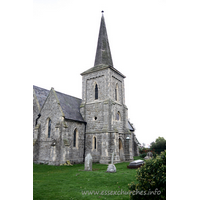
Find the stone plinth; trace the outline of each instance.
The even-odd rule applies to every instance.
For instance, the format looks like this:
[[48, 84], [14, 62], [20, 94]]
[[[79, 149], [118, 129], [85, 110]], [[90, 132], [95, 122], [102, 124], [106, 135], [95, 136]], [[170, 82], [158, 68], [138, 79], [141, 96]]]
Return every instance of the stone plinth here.
[[111, 173], [115, 173], [116, 172], [116, 168], [114, 164], [109, 164], [107, 170], [107, 172]]

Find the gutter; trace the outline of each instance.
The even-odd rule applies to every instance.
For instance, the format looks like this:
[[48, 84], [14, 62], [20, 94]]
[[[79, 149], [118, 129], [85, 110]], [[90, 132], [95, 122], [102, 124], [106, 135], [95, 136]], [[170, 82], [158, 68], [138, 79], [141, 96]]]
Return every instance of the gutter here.
[[86, 144], [86, 127], [87, 123], [85, 123], [85, 127], [84, 138], [84, 146], [83, 159], [83, 164], [85, 161], [85, 152], [86, 146], [85, 148]]

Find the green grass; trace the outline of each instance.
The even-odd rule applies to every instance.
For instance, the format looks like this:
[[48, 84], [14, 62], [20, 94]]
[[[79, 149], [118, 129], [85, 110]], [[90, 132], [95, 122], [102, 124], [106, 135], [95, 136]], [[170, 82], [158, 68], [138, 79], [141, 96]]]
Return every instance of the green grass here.
[[[82, 199], [86, 200], [91, 199], [93, 200], [98, 199], [119, 199], [127, 200], [129, 199], [128, 190], [128, 184], [134, 181], [136, 184], [137, 182], [135, 178], [136, 173], [136, 169], [127, 169], [128, 162], [123, 163], [115, 164], [117, 171], [116, 173], [106, 173], [107, 167], [108, 165], [93, 163], [93, 171], [84, 171], [84, 164], [76, 164], [72, 166], [54, 166], [33, 164], [33, 199], [48, 200], [77, 200]], [[99, 192], [99, 194], [81, 194], [85, 191], [91, 191]], [[117, 191], [117, 194], [113, 195], [115, 191]], [[104, 191], [104, 195], [100, 193]], [[112, 195], [108, 195], [110, 192]]]

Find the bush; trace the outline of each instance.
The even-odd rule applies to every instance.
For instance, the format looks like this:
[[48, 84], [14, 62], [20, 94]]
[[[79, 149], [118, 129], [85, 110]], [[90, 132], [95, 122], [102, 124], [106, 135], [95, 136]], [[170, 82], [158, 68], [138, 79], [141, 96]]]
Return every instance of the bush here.
[[140, 154], [140, 157], [144, 158], [147, 154], [148, 153], [144, 153]]
[[133, 200], [147, 200], [145, 199], [155, 200], [166, 199], [166, 151], [165, 151], [161, 153], [162, 154], [156, 156], [156, 158], [151, 158], [153, 159], [146, 160], [145, 164], [137, 170], [136, 180], [139, 182], [136, 185], [133, 181], [133, 183], [129, 184], [129, 189], [131, 193], [130, 195], [130, 199]]
[[154, 151], [153, 154], [153, 158], [156, 158], [157, 155]]
[[139, 150], [140, 155], [141, 154], [146, 153], [150, 150], [149, 149], [144, 147], [140, 147]]
[[155, 142], [152, 142], [150, 147], [151, 151], [153, 148], [154, 150], [157, 154], [159, 154], [163, 151], [166, 150], [166, 140], [162, 137], [158, 137]]

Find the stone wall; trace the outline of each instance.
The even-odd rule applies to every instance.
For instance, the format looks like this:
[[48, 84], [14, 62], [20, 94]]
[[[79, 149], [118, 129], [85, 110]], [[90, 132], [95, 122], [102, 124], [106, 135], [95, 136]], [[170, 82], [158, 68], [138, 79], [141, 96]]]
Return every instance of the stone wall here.
[[[119, 147], [119, 134], [123, 134], [123, 160], [127, 159], [130, 160], [132, 155], [132, 145], [128, 146], [124, 139], [127, 133], [130, 134], [130, 132], [128, 129], [128, 113], [127, 108], [124, 103], [125, 103], [124, 86], [124, 78], [109, 68], [107, 69], [90, 73], [83, 76], [82, 79], [82, 103], [80, 107], [80, 111], [84, 119], [87, 123], [86, 130], [86, 154], [91, 153], [94, 161], [98, 161], [101, 163], [106, 163], [110, 162], [112, 152], [115, 152], [114, 162], [120, 162]], [[98, 86], [98, 99], [95, 100], [95, 84], [99, 85]], [[97, 141], [97, 149], [93, 149], [93, 138], [96, 137]], [[117, 84], [117, 101], [115, 95], [115, 90]], [[115, 118], [118, 112], [120, 113], [119, 119]], [[128, 151], [125, 153], [124, 151]]]
[[[51, 90], [47, 99], [41, 111], [41, 116], [38, 121], [38, 124], [34, 131], [34, 140], [35, 142], [33, 152], [34, 150], [34, 162], [39, 163], [47, 163], [52, 165], [56, 165], [63, 164], [69, 159], [72, 163], [79, 163], [83, 162], [84, 155], [84, 141], [85, 125], [84, 123], [68, 120], [65, 119], [62, 112], [58, 101], [53, 90]], [[77, 129], [77, 143], [76, 147], [73, 147], [73, 141], [74, 133], [73, 135], [75, 129]], [[50, 139], [48, 136], [48, 119], [51, 119], [51, 128]]]
[[[115, 152], [114, 158], [114, 162], [127, 161], [131, 161], [133, 156], [134, 142], [133, 134], [128, 129], [128, 110], [125, 104], [124, 82], [124, 78], [109, 68], [103, 70], [84, 75], [82, 78], [82, 103], [80, 106], [80, 112], [87, 124], [71, 120], [65, 118], [56, 95], [54, 89], [51, 90], [41, 110], [41, 116], [38, 120], [38, 124], [34, 129], [34, 162], [39, 163], [46, 163], [54, 165], [64, 164], [68, 159], [72, 163], [81, 163], [84, 161], [84, 157], [87, 153], [91, 153], [94, 162], [98, 162], [108, 164], [111, 160], [111, 153]], [[48, 136], [48, 120], [51, 119], [51, 130], [50, 139]], [[98, 84], [98, 99], [95, 99], [95, 85]], [[76, 146], [73, 145], [74, 137], [74, 130], [77, 130]], [[37, 101], [34, 101], [34, 112], [38, 114], [37, 106]], [[115, 94], [116, 84], [117, 86], [117, 99], [116, 101]], [[121, 142], [121, 149], [119, 149], [119, 138]], [[128, 135], [131, 140], [125, 140]], [[116, 117], [119, 112], [119, 118]]]
[[[72, 121], [66, 120], [67, 124], [68, 127], [66, 132], [63, 133], [63, 138], [62, 136], [63, 144], [63, 161], [70, 160], [71, 163], [82, 163], [84, 158], [84, 138], [85, 128], [85, 124], [83, 123]], [[76, 147], [73, 146], [74, 136], [74, 130], [77, 129], [77, 143]], [[68, 144], [64, 144], [64, 142], [67, 143], [68, 141]]]

